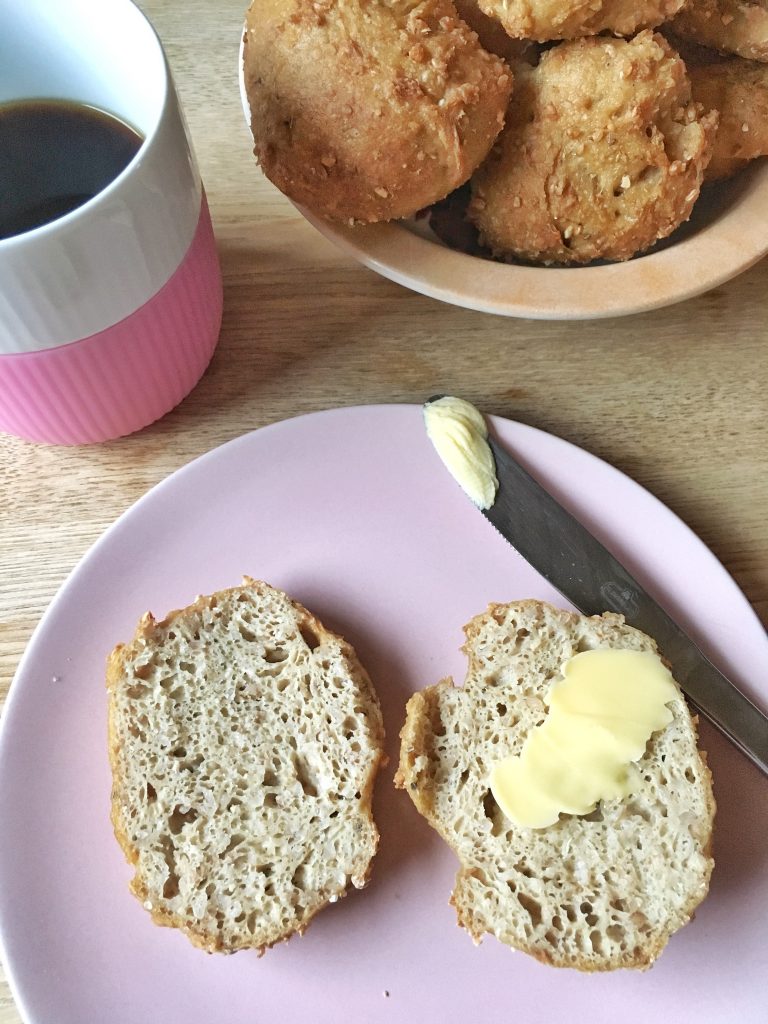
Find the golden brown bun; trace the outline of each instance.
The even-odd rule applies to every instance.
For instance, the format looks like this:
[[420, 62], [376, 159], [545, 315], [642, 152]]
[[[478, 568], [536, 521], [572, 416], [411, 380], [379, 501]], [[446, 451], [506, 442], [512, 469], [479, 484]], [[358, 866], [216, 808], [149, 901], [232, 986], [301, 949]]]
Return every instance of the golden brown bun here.
[[631, 36], [641, 29], [657, 27], [671, 18], [682, 9], [687, 0], [599, 0], [587, 3], [582, 0], [478, 0], [480, 7], [486, 14], [499, 20], [508, 34], [514, 38], [536, 40], [540, 42], [593, 36], [606, 31], [622, 36]]
[[509, 62], [523, 60], [529, 63], [536, 63], [539, 47], [534, 41], [529, 39], [513, 38], [507, 33], [498, 17], [493, 14], [486, 13], [480, 6], [479, 0], [454, 0], [459, 16], [478, 36], [481, 46], [487, 51], [502, 57]]
[[768, 65], [736, 57], [721, 62], [698, 65], [687, 63], [694, 99], [708, 109], [716, 109], [720, 116], [711, 159], [705, 175], [706, 180], [716, 180], [731, 176], [753, 159], [768, 155]]
[[768, 0], [757, 0], [753, 2], [742, 0], [691, 0], [670, 23], [671, 30], [681, 37], [726, 53], [733, 53], [749, 59], [766, 62], [768, 58]]
[[427, 0], [417, 6], [342, 0], [254, 0], [247, 15], [244, 55], [246, 89], [250, 105], [256, 157], [268, 178], [289, 197], [317, 214], [333, 220], [371, 222], [407, 217], [441, 198], [467, 180], [486, 155], [502, 126], [513, 78], [505, 62], [481, 49], [476, 35], [459, 18], [451, 0]]
[[472, 180], [473, 197], [468, 214], [481, 232], [481, 240], [498, 256], [556, 263], [587, 263], [597, 259], [626, 260], [666, 236], [690, 216], [709, 157], [717, 114], [703, 114], [693, 100], [684, 64], [662, 36], [646, 31], [629, 40], [597, 37], [562, 43], [545, 52], [535, 69], [518, 64], [515, 96], [508, 113], [508, 123], [490, 157]]

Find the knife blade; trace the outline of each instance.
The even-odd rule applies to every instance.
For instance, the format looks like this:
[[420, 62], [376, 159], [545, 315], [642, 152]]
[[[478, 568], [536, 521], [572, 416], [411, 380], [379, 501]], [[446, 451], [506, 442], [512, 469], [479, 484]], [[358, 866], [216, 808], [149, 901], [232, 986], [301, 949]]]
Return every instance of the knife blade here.
[[764, 773], [768, 776], [768, 718], [729, 680], [712, 663], [654, 599], [644, 589], [625, 567], [500, 445], [491, 437], [487, 438], [495, 460], [499, 487], [494, 503], [482, 512], [502, 536], [554, 587], [584, 615], [598, 615], [607, 610], [623, 613], [627, 622], [655, 639], [661, 654], [669, 662], [674, 677], [694, 707], [717, 728]]

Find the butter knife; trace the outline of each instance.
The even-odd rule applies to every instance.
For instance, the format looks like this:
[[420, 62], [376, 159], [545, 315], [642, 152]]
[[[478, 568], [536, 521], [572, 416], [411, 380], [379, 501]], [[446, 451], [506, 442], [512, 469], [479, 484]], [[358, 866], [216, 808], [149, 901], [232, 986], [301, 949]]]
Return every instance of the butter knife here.
[[655, 639], [661, 654], [669, 662], [674, 677], [692, 705], [768, 776], [768, 718], [707, 659], [694, 643], [609, 551], [502, 447], [491, 437], [487, 438], [495, 461], [499, 487], [494, 503], [482, 513], [520, 554], [584, 615], [596, 615], [608, 610], [623, 613], [627, 622]]

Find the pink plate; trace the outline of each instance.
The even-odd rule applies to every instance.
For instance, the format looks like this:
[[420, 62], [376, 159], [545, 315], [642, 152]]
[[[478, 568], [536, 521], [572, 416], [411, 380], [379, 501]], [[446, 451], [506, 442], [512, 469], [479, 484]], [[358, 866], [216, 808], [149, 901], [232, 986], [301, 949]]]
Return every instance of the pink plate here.
[[[324, 1024], [433, 1021], [442, 1024], [671, 1021], [694, 1024], [765, 1021], [768, 968], [768, 780], [708, 727], [701, 728], [714, 773], [719, 804], [715, 872], [710, 896], [650, 972], [590, 976], [547, 968], [489, 938], [478, 949], [457, 926], [448, 899], [456, 866], [454, 857], [391, 784], [404, 703], [411, 692], [448, 674], [463, 679], [462, 625], [490, 601], [534, 597], [563, 601], [494, 531], [446, 473], [425, 436], [418, 406], [380, 406], [329, 411], [276, 424], [224, 445], [171, 476], [119, 519], [73, 572], [39, 625], [15, 678], [0, 740], [0, 923], [6, 965], [22, 1013], [28, 1024]], [[354, 644], [373, 677], [384, 706], [391, 760], [378, 785], [375, 809], [383, 837], [370, 886], [322, 912], [306, 934], [257, 958], [256, 954], [206, 956], [175, 931], [157, 928], [126, 888], [131, 873], [111, 833], [105, 723], [104, 661], [113, 644], [130, 636], [142, 611], [164, 612], [208, 591], [236, 584], [244, 573], [265, 579], [293, 594]], [[560, 439], [498, 418], [493, 425], [500, 438], [605, 541], [700, 640], [712, 658], [765, 707], [768, 703], [768, 639], [748, 603], [713, 555], [667, 508], [618, 471]]]

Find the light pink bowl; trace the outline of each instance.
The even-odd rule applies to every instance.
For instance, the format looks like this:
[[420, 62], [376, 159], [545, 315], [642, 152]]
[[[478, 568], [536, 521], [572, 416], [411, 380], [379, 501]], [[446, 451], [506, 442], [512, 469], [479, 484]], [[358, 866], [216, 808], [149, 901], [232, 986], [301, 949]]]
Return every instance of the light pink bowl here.
[[[646, 254], [625, 262], [571, 266], [529, 266], [505, 263], [451, 249], [433, 232], [424, 216], [371, 224], [349, 225], [330, 221], [299, 204], [293, 204], [311, 225], [348, 255], [375, 272], [409, 289], [449, 304], [502, 316], [556, 321], [589, 320], [631, 315], [661, 308], [701, 295], [741, 274], [768, 254], [768, 232], [765, 227], [768, 204], [768, 159], [754, 161], [733, 178], [719, 183], [698, 198], [691, 220]], [[251, 127], [251, 113], [245, 85], [241, 34], [239, 66], [240, 95], [247, 125]]]
[[29, 440], [68, 445], [96, 442], [128, 434], [153, 422], [175, 407], [195, 386], [211, 359], [218, 337], [222, 313], [222, 285], [209, 211], [204, 194], [192, 243], [178, 268], [160, 290], [135, 312], [106, 329], [67, 345], [36, 351], [0, 355], [0, 430]]

